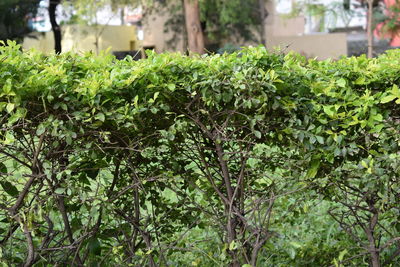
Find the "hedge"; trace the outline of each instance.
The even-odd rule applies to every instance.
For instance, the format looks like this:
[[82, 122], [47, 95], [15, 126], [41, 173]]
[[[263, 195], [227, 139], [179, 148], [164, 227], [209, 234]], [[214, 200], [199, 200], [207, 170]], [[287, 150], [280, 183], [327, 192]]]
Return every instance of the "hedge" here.
[[130, 58], [120, 61], [109, 55], [78, 54], [46, 55], [33, 51], [22, 52], [17, 44], [9, 42], [0, 46], [0, 182], [3, 190], [0, 194], [0, 262], [5, 266], [59, 265], [98, 266], [287, 266], [397, 265], [400, 252], [399, 110], [400, 98], [400, 50], [392, 50], [378, 58], [354, 57], [331, 61], [308, 60], [297, 54], [270, 53], [261, 47], [244, 49], [232, 54], [188, 57], [180, 54], [149, 54], [147, 59], [135, 61]]

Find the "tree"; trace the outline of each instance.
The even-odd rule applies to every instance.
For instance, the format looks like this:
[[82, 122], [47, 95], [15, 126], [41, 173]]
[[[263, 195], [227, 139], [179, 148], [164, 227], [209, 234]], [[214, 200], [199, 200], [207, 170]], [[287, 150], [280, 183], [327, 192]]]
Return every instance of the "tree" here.
[[53, 33], [54, 35], [55, 51], [57, 54], [61, 53], [62, 49], [61, 42], [62, 39], [60, 26], [58, 24], [56, 20], [56, 9], [59, 4], [60, 4], [61, 0], [50, 0], [48, 9], [49, 13], [49, 16]]
[[204, 53], [204, 39], [203, 32], [201, 28], [199, 3], [198, 0], [184, 0], [184, 6], [185, 22], [188, 40], [188, 50], [192, 52], [201, 54]]
[[20, 41], [22, 41], [22, 38], [32, 31], [28, 26], [29, 18], [32, 18], [35, 14], [37, 10], [40, 0], [2, 0], [0, 3], [0, 40], [5, 40], [10, 39]]
[[177, 41], [183, 39], [183, 48], [188, 52], [201, 54], [205, 52], [205, 41], [204, 24], [202, 8], [205, 4], [196, 0], [176, 0], [172, 1], [153, 1], [143, 4], [144, 8], [143, 16], [145, 21], [148, 16], [152, 14], [167, 14], [165, 23], [164, 24], [164, 32], [173, 32], [172, 37], [166, 41], [167, 45], [175, 46]]
[[[265, 26], [265, 20], [268, 14], [265, 8], [265, 0], [234, 0], [228, 1], [206, 0], [201, 2], [201, 20], [205, 25], [205, 33], [209, 39], [217, 41], [219, 43], [227, 40], [238, 43], [242, 43], [249, 40], [260, 42], [266, 45]], [[259, 36], [254, 35], [254, 29], [256, 28]]]
[[[170, 17], [164, 25], [165, 30], [176, 33], [167, 43], [174, 44], [179, 37], [183, 36], [188, 43], [191, 42], [196, 43], [195, 36], [200, 36], [200, 29], [203, 36], [204, 44], [210, 51], [214, 51], [218, 47], [222, 47], [227, 43], [242, 44], [246, 41], [251, 41], [260, 42], [265, 44], [265, 19], [268, 14], [265, 8], [265, 0], [239, 0], [223, 1], [217, 0], [189, 1], [179, 0], [181, 1], [167, 1], [157, 2], [157, 5], [150, 4], [146, 5], [145, 11], [145, 15], [160, 12], [169, 13]], [[162, 11], [157, 9], [161, 7], [166, 8]], [[196, 5], [195, 12], [191, 8]], [[189, 31], [196, 33], [189, 35]], [[186, 5], [190, 5], [188, 10]]]
[[395, 47], [400, 46], [400, 4], [398, 1], [386, 0], [383, 6], [374, 13], [374, 18], [376, 25], [374, 32], [375, 36], [382, 38], [388, 38], [390, 41], [390, 46]]
[[266, 35], [266, 31], [265, 27], [266, 21], [265, 21], [268, 15], [268, 14], [265, 9], [265, 0], [259, 0], [258, 3], [259, 1], [260, 23], [260, 38], [261, 42], [265, 47], [267, 44]]

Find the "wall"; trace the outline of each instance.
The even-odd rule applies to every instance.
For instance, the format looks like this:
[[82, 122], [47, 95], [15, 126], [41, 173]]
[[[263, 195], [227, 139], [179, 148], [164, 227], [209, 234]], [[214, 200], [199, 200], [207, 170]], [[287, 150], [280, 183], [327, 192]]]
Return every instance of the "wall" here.
[[[96, 52], [110, 48], [111, 48], [111, 51], [124, 51], [137, 50], [139, 46], [136, 34], [136, 27], [132, 26], [110, 26], [100, 25], [96, 27], [94, 26], [72, 25], [62, 26], [62, 37], [63, 35], [62, 46], [63, 52], [70, 51], [91, 51]], [[25, 49], [35, 48], [46, 53], [51, 53], [54, 48], [53, 32], [48, 32], [44, 33], [35, 33], [36, 38], [24, 38], [23, 47]], [[98, 47], [96, 47], [96, 35], [98, 39]]]
[[292, 18], [282, 18], [284, 17], [278, 15], [274, 15], [273, 17], [273, 24], [269, 25], [267, 25], [267, 33], [269, 33], [274, 36], [292, 36], [304, 34], [305, 24], [305, 18], [302, 16], [300, 16]]
[[284, 52], [295, 51], [300, 53], [308, 57], [316, 57], [319, 59], [324, 59], [331, 58], [335, 59], [343, 55], [347, 55], [347, 35], [344, 33], [327, 33], [305, 34], [306, 21], [304, 16], [286, 18], [276, 12], [276, 7], [273, 1], [268, 1], [266, 7], [269, 12], [270, 10], [269, 22], [266, 23], [267, 35], [267, 46], [270, 50], [274, 50], [276, 47], [280, 47]]
[[271, 36], [269, 40], [269, 47], [280, 47], [286, 51], [295, 51], [300, 53], [308, 57], [317, 57], [318, 59], [337, 58], [344, 55], [347, 55], [347, 33], [331, 33], [329, 34], [313, 34], [297, 36]]
[[[142, 42], [142, 47], [154, 47], [157, 53], [161, 53], [167, 51], [176, 51], [183, 52], [185, 51], [184, 36], [185, 26], [183, 21], [175, 26], [177, 31], [172, 30], [168, 27], [172, 27], [171, 23], [167, 22], [172, 18], [179, 19], [179, 15], [184, 15], [177, 13], [181, 10], [183, 13], [183, 9], [178, 6], [173, 6], [173, 4], [169, 4], [167, 7], [159, 4], [155, 4], [157, 5], [155, 9], [152, 13], [148, 13], [143, 16], [143, 24], [144, 38]], [[176, 10], [172, 14], [171, 12], [172, 8]]]

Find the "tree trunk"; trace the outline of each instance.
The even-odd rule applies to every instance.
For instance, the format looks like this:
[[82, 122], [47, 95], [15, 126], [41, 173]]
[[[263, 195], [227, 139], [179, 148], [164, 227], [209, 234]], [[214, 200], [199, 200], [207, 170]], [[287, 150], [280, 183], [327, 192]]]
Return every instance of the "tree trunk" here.
[[56, 8], [60, 3], [61, 0], [50, 0], [49, 7], [48, 7], [50, 22], [52, 27], [53, 35], [54, 33], [55, 52], [58, 54], [60, 54], [62, 50], [61, 43], [61, 30], [56, 20]]
[[372, 58], [373, 56], [373, 31], [372, 27], [373, 11], [373, 1], [375, 0], [367, 0], [368, 7], [367, 22], [367, 36], [368, 46], [368, 50], [367, 54], [368, 58]]
[[185, 21], [188, 40], [188, 50], [191, 52], [202, 54], [204, 53], [204, 40], [203, 33], [201, 28], [200, 19], [200, 13], [198, 0], [184, 0]]
[[125, 10], [123, 6], [120, 10], [120, 15], [121, 25], [125, 25]]
[[265, 8], [265, 0], [258, 0], [259, 7], [260, 11], [260, 32], [260, 38], [262, 45], [266, 47], [267, 46], [266, 35], [266, 19], [268, 15]]
[[[182, 51], [186, 53], [188, 50], [188, 39], [186, 25], [182, 25], [182, 32], [183, 36], [182, 47]], [[185, 5], [184, 1], [186, 0], [181, 0], [182, 10], [182, 15], [184, 19], [185, 17]], [[184, 20], [186, 21], [185, 18]]]

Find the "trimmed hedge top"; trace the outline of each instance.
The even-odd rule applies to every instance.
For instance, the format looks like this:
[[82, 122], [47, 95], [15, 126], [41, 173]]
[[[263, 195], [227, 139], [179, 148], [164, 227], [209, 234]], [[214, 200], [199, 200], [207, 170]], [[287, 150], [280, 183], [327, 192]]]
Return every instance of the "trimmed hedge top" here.
[[[148, 59], [137, 61], [129, 59], [118, 61], [108, 55], [93, 56], [90, 52], [82, 56], [66, 53], [60, 56], [45, 56], [37, 52], [21, 52], [19, 46], [10, 42], [8, 46], [0, 46], [0, 89], [0, 110], [2, 114], [2, 122], [10, 127], [24, 117], [37, 127], [46, 127], [45, 123], [59, 119], [89, 128], [107, 130], [112, 129], [141, 131], [149, 127], [156, 131], [170, 126], [176, 118], [185, 113], [183, 109], [191, 100], [199, 98], [206, 110], [220, 111], [234, 107], [247, 115], [248, 120], [270, 120], [268, 114], [278, 111], [279, 120], [292, 121], [287, 116], [291, 114], [297, 119], [309, 121], [311, 117], [325, 129], [320, 132], [324, 139], [341, 135], [339, 131], [357, 127], [366, 132], [376, 133], [381, 131], [387, 118], [397, 111], [396, 103], [400, 103], [399, 79], [400, 63], [399, 50], [392, 50], [376, 59], [358, 58], [346, 58], [336, 61], [307, 60], [296, 54], [281, 55], [267, 53], [262, 47], [250, 48], [231, 54], [196, 57], [187, 57], [180, 54], [150, 54]], [[8, 132], [7, 138], [4, 131], [2, 141], [9, 144], [12, 133]], [[254, 130], [254, 134], [259, 137], [260, 133]], [[314, 142], [304, 143], [312, 146]]]

